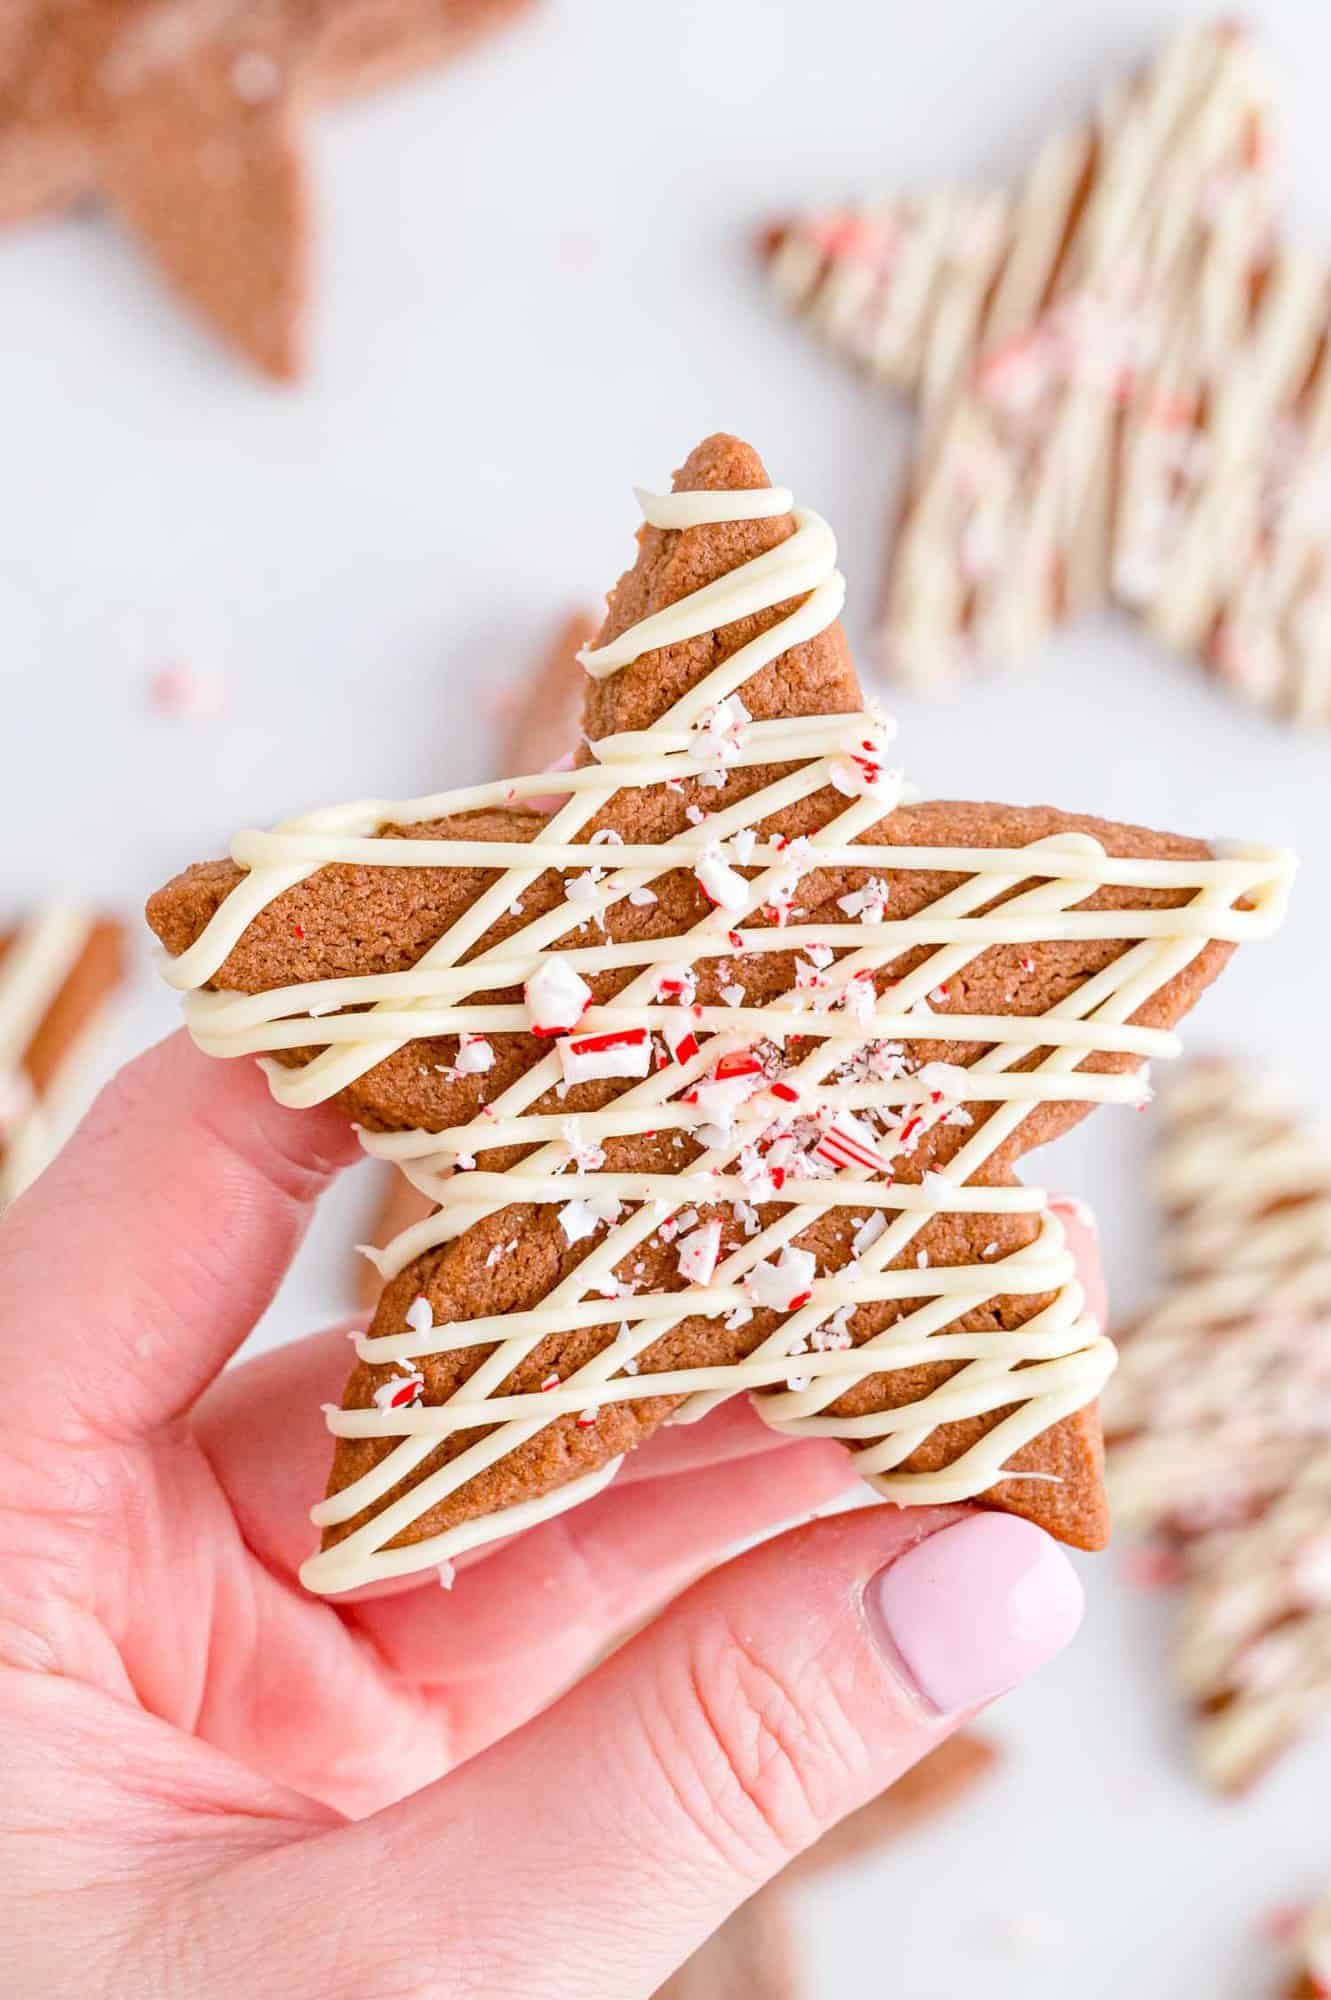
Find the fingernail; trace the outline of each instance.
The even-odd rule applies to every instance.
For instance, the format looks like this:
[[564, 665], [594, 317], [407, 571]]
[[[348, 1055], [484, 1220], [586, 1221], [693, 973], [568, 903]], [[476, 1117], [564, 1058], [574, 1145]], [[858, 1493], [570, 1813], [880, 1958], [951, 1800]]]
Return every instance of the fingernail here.
[[1082, 1585], [1064, 1554], [1042, 1530], [1015, 1516], [975, 1513], [916, 1544], [868, 1581], [865, 1591], [865, 1610], [878, 1642], [897, 1670], [929, 1708], [943, 1716], [970, 1709], [1008, 1690], [1062, 1649], [1076, 1633], [1083, 1612]]

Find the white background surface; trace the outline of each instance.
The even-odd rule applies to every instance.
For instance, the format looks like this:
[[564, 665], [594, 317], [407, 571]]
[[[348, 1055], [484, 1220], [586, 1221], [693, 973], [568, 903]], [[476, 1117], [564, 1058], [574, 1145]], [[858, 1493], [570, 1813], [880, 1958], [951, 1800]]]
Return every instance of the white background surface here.
[[[1185, 14], [1159, 0], [940, 0], [906, 9], [849, 1], [699, 0], [658, 13], [617, 0], [551, 0], [540, 19], [458, 71], [330, 117], [315, 141], [323, 222], [315, 369], [298, 394], [257, 387], [165, 304], [135, 255], [102, 217], [49, 226], [0, 243], [0, 737], [5, 753], [0, 911], [63, 887], [126, 906], [239, 827], [339, 796], [434, 789], [489, 769], [493, 704], [566, 606], [604, 591], [632, 555], [632, 482], [658, 484], [710, 428], [737, 429], [838, 529], [861, 657], [909, 415], [814, 348], [763, 296], [750, 245], [763, 219], [816, 197], [1019, 170], [1053, 117], [1069, 117]], [[1168, 1607], [1129, 1592], [1112, 1556], [1086, 1565], [1091, 1611], [1079, 1646], [994, 1718], [1009, 1751], [1005, 1773], [974, 1808], [811, 1900], [809, 1952], [817, 1994], [1051, 2000], [1073, 1995], [1248, 2000], [1269, 1991], [1275, 1961], [1254, 1930], [1264, 1910], [1310, 1893], [1331, 1869], [1331, 1742], [1301, 1751], [1244, 1804], [1214, 1805], [1191, 1781], [1165, 1669]], [[970, 687], [948, 708], [892, 698], [911, 775], [933, 792], [1051, 801], [1178, 828], [1296, 841], [1307, 870], [1287, 932], [1238, 962], [1192, 1022], [1193, 1041], [1272, 1051], [1324, 1112], [1331, 736], [1299, 738], [1230, 703], [1191, 669], [1107, 620], [1070, 632], [1023, 678]], [[1331, 17], [1318, 0], [1248, 0], [1284, 73], [1290, 218], [1331, 246], [1331, 146], [1325, 124]], [[1112, 1110], [1047, 1159], [1041, 1177], [1091, 1196], [1100, 1208], [1118, 1305], [1129, 1308], [1150, 1284], [1151, 1231], [1138, 1184], [1150, 1123]], [[259, 1337], [282, 1338], [345, 1309], [346, 1248], [365, 1183], [338, 1196]], [[227, 709], [219, 720], [171, 721], [148, 709], [149, 675], [175, 659], [224, 677]], [[118, 1054], [169, 1028], [173, 1003], [148, 974], [115, 1025]]]

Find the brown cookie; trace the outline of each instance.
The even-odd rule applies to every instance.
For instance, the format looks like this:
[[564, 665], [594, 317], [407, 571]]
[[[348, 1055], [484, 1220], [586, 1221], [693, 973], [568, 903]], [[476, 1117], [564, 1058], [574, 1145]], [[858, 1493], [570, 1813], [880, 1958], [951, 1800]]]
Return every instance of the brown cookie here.
[[56, 1141], [50, 1115], [64, 1095], [78, 1053], [125, 974], [125, 936], [120, 924], [71, 906], [51, 905], [0, 937], [0, 1206], [14, 1198], [45, 1164]]
[[1304, 1913], [1293, 1942], [1296, 1967], [1287, 1990], [1289, 2000], [1331, 2000], [1331, 1892]]
[[320, 99], [370, 88], [453, 56], [524, 9], [529, 0], [78, 0], [10, 0], [0, 26], [0, 223], [50, 213], [83, 199], [101, 198], [119, 215], [178, 296], [237, 352], [275, 380], [293, 380], [303, 368], [311, 217], [304, 157], [304, 126]]
[[[426, 1219], [435, 1205], [394, 1169], [384, 1166], [375, 1166], [376, 1194], [374, 1219], [366, 1240], [370, 1247], [382, 1251], [403, 1231]], [[382, 1280], [376, 1268], [360, 1253], [354, 1269], [355, 1293], [359, 1306], [372, 1313], [382, 1290]]]
[[[579, 742], [586, 677], [576, 655], [596, 637], [596, 620], [587, 612], [572, 612], [559, 624], [541, 658], [502, 709], [502, 768], [520, 772], [541, 770], [574, 753]], [[384, 1250], [396, 1236], [429, 1214], [434, 1204], [396, 1172], [383, 1171], [375, 1219], [367, 1240], [372, 1247]], [[381, 1282], [373, 1265], [358, 1256], [354, 1287], [360, 1303], [371, 1311], [379, 1298]]]
[[[463, 958], [503, 947], [505, 964], [527, 926], [559, 911], [553, 934], [561, 940], [531, 963], [559, 966], [565, 949], [588, 953], [605, 941], [633, 961], [625, 968], [589, 969], [595, 1011], [611, 1016], [633, 970], [699, 927], [694, 1004], [703, 1038], [810, 991], [814, 1064], [839, 1046], [817, 1007], [817, 986], [878, 923], [902, 926], [874, 959], [869, 1006], [907, 1009], [891, 1041], [872, 1039], [901, 1081], [846, 1086], [887, 1122], [884, 1209], [900, 1205], [878, 1253], [861, 1247], [874, 1197], [841, 1184], [774, 1260], [743, 1281], [753, 1305], [724, 1315], [673, 1308], [672, 1295], [699, 1281], [682, 1269], [674, 1229], [643, 1233], [616, 1269], [605, 1319], [554, 1330], [528, 1344], [499, 1387], [506, 1397], [559, 1391], [548, 1418], [519, 1438], [455, 1427], [383, 1493], [380, 1467], [392, 1446], [377, 1415], [401, 1388], [404, 1404], [425, 1410], [447, 1403], [477, 1370], [478, 1347], [441, 1346], [428, 1336], [441, 1327], [537, 1311], [595, 1250], [597, 1221], [575, 1236], [571, 1205], [550, 1194], [492, 1204], [475, 1224], [413, 1258], [386, 1287], [372, 1326], [370, 1353], [352, 1374], [325, 1516], [329, 1549], [405, 1501], [393, 1553], [606, 1473], [688, 1398], [690, 1390], [647, 1393], [652, 1376], [731, 1370], [799, 1339], [800, 1287], [785, 1285], [797, 1267], [818, 1273], [819, 1301], [881, 1264], [873, 1296], [819, 1324], [799, 1373], [848, 1377], [813, 1427], [873, 1439], [889, 1497], [955, 1497], [953, 1469], [993, 1457], [987, 1503], [1028, 1515], [1076, 1546], [1100, 1547], [1107, 1531], [1095, 1391], [1067, 1392], [1062, 1411], [1027, 1435], [1021, 1428], [1044, 1392], [1025, 1361], [1009, 1362], [1003, 1399], [977, 1390], [980, 1355], [1024, 1355], [1062, 1313], [1076, 1311], [1056, 1225], [1018, 1187], [1015, 1165], [1024, 1152], [1068, 1129], [1096, 1095], [1133, 1095], [1132, 1072], [1224, 964], [1236, 936], [1264, 929], [1277, 915], [1288, 857], [1215, 859], [1205, 843], [1042, 807], [926, 801], [892, 807], [876, 751], [854, 750], [877, 725], [860, 711], [859, 689], [840, 625], [827, 604], [836, 583], [792, 570], [791, 596], [737, 610], [725, 595], [748, 585], [753, 563], [827, 554], [817, 517], [773, 510], [763, 517], [644, 527], [637, 562], [612, 593], [601, 652], [640, 623], [715, 585], [728, 603], [719, 626], [675, 637], [592, 680], [585, 709], [588, 741], [578, 757], [601, 798], [601, 769], [590, 744], [648, 729], [751, 645], [780, 629], [775, 657], [743, 676], [744, 729], [803, 743], [809, 730], [850, 746], [829, 757], [756, 762], [757, 749], [691, 777], [606, 788], [593, 817], [581, 828], [589, 859], [599, 835], [655, 848], [692, 832], [707, 815], [752, 819], [760, 866], [737, 864], [706, 889], [698, 835], [688, 865], [655, 867], [646, 903], [619, 892], [599, 913], [572, 929], [561, 872], [537, 860], [509, 902], [481, 848], [447, 865], [369, 866], [342, 859], [308, 872], [293, 886], [277, 888], [206, 976], [217, 993], [270, 994], [297, 982], [402, 975], [461, 921], [482, 926]], [[605, 1081], [574, 1081], [532, 1103], [522, 1079], [547, 1057], [530, 990], [479, 991], [478, 1026], [502, 1007], [520, 1012], [485, 1030], [486, 1068], [465, 1075], [455, 1032], [402, 1041], [339, 1094], [367, 1134], [441, 1133], [481, 1119], [460, 1172], [513, 1170], [531, 1148], [483, 1141], [488, 1105], [519, 1099], [533, 1117], [595, 1120], [622, 1087]], [[676, 479], [676, 494], [730, 497], [672, 504], [719, 510], [779, 506], [757, 454], [733, 437], [700, 445]], [[151, 899], [148, 919], [177, 957], [198, 942], [245, 871], [230, 861], [194, 866]], [[720, 1259], [740, 1263], [779, 1234], [786, 1205], [764, 1166], [753, 1202], [699, 1197], [695, 1219]], [[667, 1106], [688, 1129], [658, 1127], [608, 1135], [602, 1152], [607, 1175], [679, 1177], [702, 1153], [700, 1114]], [[506, 842], [516, 851], [544, 837], [547, 821], [486, 794], [482, 805], [408, 827], [374, 829], [426, 841]], [[634, 1352], [634, 1375], [617, 1368], [613, 1394], [574, 1411], [572, 1379], [600, 1358], [604, 1370], [639, 1295], [672, 1304], [668, 1331]], [[791, 878], [729, 933], [708, 914], [717, 899], [755, 876], [763, 885]], [[881, 1368], [826, 1352], [869, 1350], [929, 1327], [952, 1341]], [[272, 1048], [299, 1071], [320, 1041], [321, 1019], [230, 1045]], [[405, 1340], [404, 1325], [433, 1321], [406, 1385], [374, 1342]], [[842, 828], [849, 792], [866, 800], [860, 866], [824, 829]], [[1069, 1366], [1104, 1365], [1095, 1330], [1079, 1320]], [[430, 1180], [443, 1200], [470, 1202], [485, 1181]], [[893, 1418], [947, 1392], [937, 1418]], [[1020, 1079], [1052, 1062], [1058, 1077], [1043, 1089]], [[827, 1173], [798, 1138], [799, 1173]], [[786, 620], [823, 622], [781, 646]], [[799, 838], [810, 840], [789, 870], [775, 864]], [[1050, 1289], [1017, 1279], [1030, 1268], [1048, 1271]], [[999, 1080], [968, 1091], [971, 1066]], [[424, 1478], [435, 1481], [418, 1502], [408, 1498]]]

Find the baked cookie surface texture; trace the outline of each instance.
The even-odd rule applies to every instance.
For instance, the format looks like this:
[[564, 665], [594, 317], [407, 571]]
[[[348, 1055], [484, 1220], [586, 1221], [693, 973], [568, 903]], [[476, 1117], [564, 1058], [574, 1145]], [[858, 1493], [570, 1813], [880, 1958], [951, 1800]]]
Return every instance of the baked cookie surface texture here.
[[196, 865], [151, 898], [149, 912], [198, 1045], [217, 1056], [266, 1055], [273, 1093], [294, 1107], [336, 1098], [359, 1124], [367, 1151], [396, 1161], [438, 1208], [380, 1255], [385, 1288], [331, 1429], [337, 1447], [306, 1584], [327, 1592], [434, 1564], [588, 1499], [663, 1421], [689, 1422], [741, 1391], [783, 1433], [842, 1438], [877, 1492], [899, 1504], [985, 1498], [1088, 1548], [1107, 1536], [1097, 1401], [1115, 1354], [1087, 1312], [1060, 1224], [1016, 1162], [1100, 1103], [1140, 1101], [1143, 1061], [1175, 1052], [1174, 1027], [1239, 943], [1279, 922], [1293, 867], [1284, 851], [1190, 840], [1054, 809], [914, 799], [889, 761], [891, 725], [863, 704], [839, 618], [844, 589], [828, 524], [770, 481], [748, 445], [717, 435], [693, 452], [668, 495], [645, 494], [637, 560], [615, 589], [587, 667], [586, 742], [553, 813], [522, 809], [551, 790], [548, 772], [405, 803], [371, 799], [237, 837], [228, 861]]

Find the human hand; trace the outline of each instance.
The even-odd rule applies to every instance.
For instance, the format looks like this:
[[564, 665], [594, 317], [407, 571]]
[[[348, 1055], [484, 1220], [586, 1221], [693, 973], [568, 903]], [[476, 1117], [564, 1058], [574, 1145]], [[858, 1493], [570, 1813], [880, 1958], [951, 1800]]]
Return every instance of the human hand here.
[[[275, 1291], [323, 1186], [356, 1148], [335, 1110], [293, 1113], [273, 1104], [256, 1068], [207, 1062], [179, 1035], [134, 1062], [107, 1091], [65, 1153], [0, 1224], [0, 1770], [0, 1990], [37, 2000], [232, 2000], [239, 1994], [297, 2000], [564, 2000], [646, 1997], [746, 1894], [1072, 1636], [1081, 1593], [1063, 1554], [1035, 1527], [999, 1514], [876, 1507], [799, 1527], [707, 1576], [571, 1690], [588, 1662], [732, 1545], [805, 1515], [854, 1484], [848, 1456], [830, 1442], [782, 1440], [740, 1403], [646, 1444], [606, 1494], [460, 1566], [451, 1594], [430, 1583], [337, 1604], [310, 1599], [295, 1580], [328, 1448], [318, 1406], [339, 1393], [347, 1353], [342, 1333], [317, 1335], [217, 1377]], [[1094, 1300], [1100, 1295], [1083, 1227], [1065, 1212]]]

